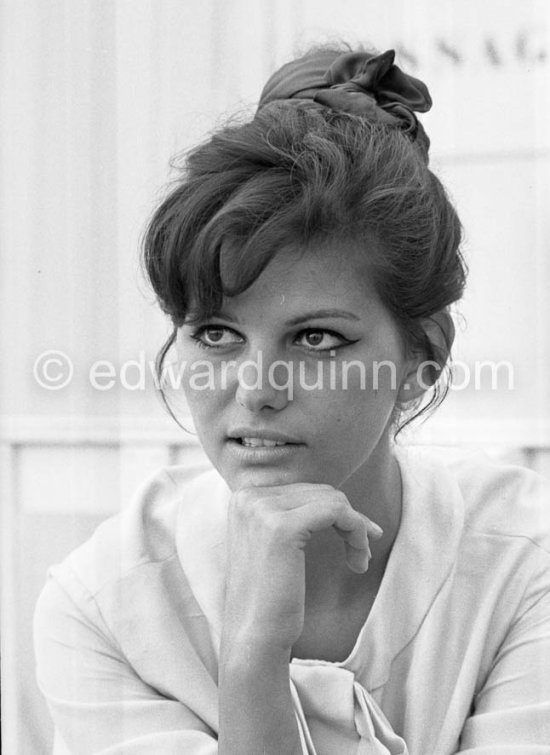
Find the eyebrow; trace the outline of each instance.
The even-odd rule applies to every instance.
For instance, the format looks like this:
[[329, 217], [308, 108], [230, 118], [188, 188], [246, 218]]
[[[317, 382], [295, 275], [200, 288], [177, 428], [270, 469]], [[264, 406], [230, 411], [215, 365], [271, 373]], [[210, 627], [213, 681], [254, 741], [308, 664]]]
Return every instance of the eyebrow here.
[[[289, 320], [287, 324], [291, 326], [295, 326], [314, 319], [333, 318], [343, 318], [352, 321], [359, 321], [362, 319], [355, 314], [346, 310], [330, 308], [332, 309], [322, 309], [310, 311]], [[221, 310], [213, 314], [213, 317], [219, 317], [230, 322], [238, 324], [238, 319], [223, 310]]]
[[319, 310], [315, 310], [296, 317], [289, 321], [289, 325], [297, 325], [313, 319], [334, 318], [342, 318], [354, 321], [360, 321], [360, 317], [349, 311], [338, 309], [321, 309]]

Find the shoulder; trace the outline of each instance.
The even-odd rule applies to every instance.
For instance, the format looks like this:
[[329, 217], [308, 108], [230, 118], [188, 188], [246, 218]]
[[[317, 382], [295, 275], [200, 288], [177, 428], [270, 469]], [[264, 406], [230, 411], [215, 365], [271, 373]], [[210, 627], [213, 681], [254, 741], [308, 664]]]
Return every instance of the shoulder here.
[[183, 465], [161, 468], [142, 483], [120, 513], [104, 521], [96, 530], [90, 539], [73, 551], [64, 561], [50, 569], [50, 574], [57, 582], [69, 584], [78, 582], [87, 593], [93, 597], [110, 585], [161, 565], [177, 559], [177, 542], [178, 524], [187, 511], [194, 512], [199, 500], [209, 500], [213, 506], [222, 489], [221, 479], [214, 469], [205, 465], [190, 467]]
[[513, 464], [502, 463], [492, 458], [482, 450], [427, 447], [419, 446], [407, 448], [405, 454], [411, 465], [420, 469], [419, 475], [439, 479], [443, 482], [439, 489], [454, 488], [463, 506], [465, 530], [475, 533], [504, 538], [524, 538], [550, 554], [550, 484], [546, 479], [532, 470]]
[[[412, 516], [422, 554], [416, 559], [429, 564], [429, 570], [445, 573], [441, 564], [448, 566], [447, 597], [445, 616], [440, 627], [448, 627], [448, 616], [456, 616], [456, 627], [479, 627], [479, 635], [502, 641], [504, 633], [514, 620], [547, 599], [550, 593], [550, 495], [547, 481], [533, 471], [516, 465], [500, 463], [477, 449], [463, 451], [412, 446], [405, 450], [405, 479], [412, 507], [420, 511]], [[487, 657], [494, 657], [494, 647]]]
[[448, 469], [456, 481], [465, 501], [465, 525], [471, 530], [497, 537], [510, 538], [524, 538], [550, 554], [550, 523], [548, 515], [550, 504], [550, 487], [547, 480], [532, 470], [517, 465], [501, 463], [482, 453], [473, 451], [457, 456], [449, 462]]

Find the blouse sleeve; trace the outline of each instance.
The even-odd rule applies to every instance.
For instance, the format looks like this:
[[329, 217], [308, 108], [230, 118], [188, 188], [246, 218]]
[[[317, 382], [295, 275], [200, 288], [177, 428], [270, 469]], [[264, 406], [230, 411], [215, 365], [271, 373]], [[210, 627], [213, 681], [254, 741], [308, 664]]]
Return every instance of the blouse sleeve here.
[[138, 755], [186, 753], [190, 755], [212, 755], [218, 751], [216, 734], [187, 707], [176, 700], [164, 697], [138, 677], [122, 654], [91, 597], [83, 610], [59, 583], [50, 577], [39, 599], [35, 613], [35, 644], [38, 684], [48, 703], [56, 728], [55, 754], [76, 753], [80, 755]]
[[466, 721], [460, 741], [459, 755], [542, 755], [550, 751], [550, 590], [546, 589], [542, 594], [537, 596], [513, 624], [500, 648], [484, 686], [476, 696], [471, 716]]

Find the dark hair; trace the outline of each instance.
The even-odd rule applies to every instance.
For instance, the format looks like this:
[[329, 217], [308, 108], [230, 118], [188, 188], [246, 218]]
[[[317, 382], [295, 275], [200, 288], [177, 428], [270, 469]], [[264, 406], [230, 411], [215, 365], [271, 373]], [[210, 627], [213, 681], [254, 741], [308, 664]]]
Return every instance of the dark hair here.
[[[272, 102], [261, 109], [250, 122], [227, 125], [187, 155], [179, 182], [153, 215], [144, 236], [143, 263], [162, 310], [171, 318], [174, 330], [157, 357], [157, 369], [160, 376], [164, 358], [191, 307], [200, 318], [217, 312], [223, 296], [234, 296], [250, 286], [282, 246], [306, 247], [315, 242], [338, 239], [367, 243], [370, 268], [379, 297], [396, 322], [406, 347], [444, 365], [448, 353], [439, 358], [421, 323], [460, 298], [465, 284], [466, 268], [459, 250], [461, 225], [441, 183], [427, 166], [427, 155], [400, 130], [303, 100]], [[434, 383], [430, 402], [399, 427], [397, 432], [429, 408], [439, 405], [449, 389], [441, 378]], [[423, 404], [422, 398], [407, 406], [407, 413]], [[368, 244], [374, 237], [380, 244]]]

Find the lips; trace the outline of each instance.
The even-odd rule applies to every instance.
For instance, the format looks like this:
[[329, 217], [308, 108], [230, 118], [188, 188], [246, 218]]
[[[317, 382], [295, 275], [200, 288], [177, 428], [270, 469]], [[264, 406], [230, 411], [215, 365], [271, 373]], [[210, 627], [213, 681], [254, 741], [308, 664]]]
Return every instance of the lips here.
[[249, 437], [244, 437], [236, 440], [239, 440], [243, 446], [248, 447], [273, 447], [287, 445], [287, 443], [283, 441], [278, 441], [259, 438]]
[[[294, 437], [273, 429], [242, 427], [233, 429], [226, 439], [226, 446], [228, 457], [238, 469], [258, 472], [258, 470], [271, 470], [284, 468], [287, 475], [289, 466], [299, 464], [298, 460], [306, 448], [306, 444]], [[270, 478], [270, 484], [280, 484], [278, 477]]]
[[303, 445], [299, 440], [282, 432], [265, 429], [237, 428], [228, 434], [228, 439], [248, 448], [259, 448], [263, 447], [270, 448], [288, 445]]

